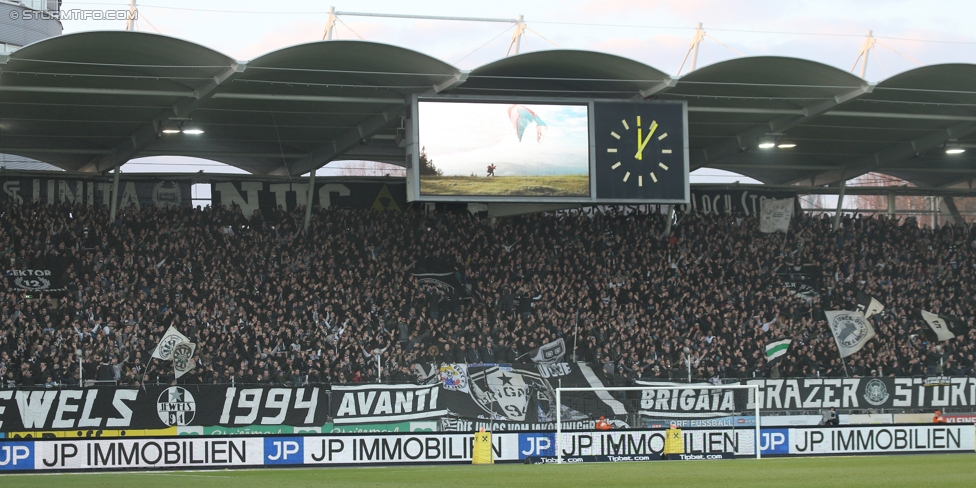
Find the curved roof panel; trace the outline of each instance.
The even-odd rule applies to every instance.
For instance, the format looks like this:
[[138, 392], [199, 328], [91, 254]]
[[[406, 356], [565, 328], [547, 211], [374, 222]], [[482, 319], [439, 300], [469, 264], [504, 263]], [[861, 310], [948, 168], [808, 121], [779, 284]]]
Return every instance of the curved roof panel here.
[[476, 95], [579, 97], [612, 98], [630, 98], [671, 79], [669, 75], [639, 62], [614, 55], [590, 51], [568, 50], [548, 50], [528, 53], [507, 57], [472, 70], [465, 83], [453, 92]]
[[[821, 185], [834, 183], [872, 171], [895, 175], [923, 186], [951, 185], [976, 178], [976, 156], [944, 154], [947, 143], [976, 148], [976, 65], [954, 64], [921, 67], [873, 85], [842, 70], [804, 59], [766, 56], [741, 58], [709, 65], [678, 78], [631, 59], [592, 51], [558, 50], [532, 52], [501, 59], [468, 72], [421, 53], [391, 45], [361, 41], [320, 41], [288, 47], [243, 63], [203, 46], [166, 36], [136, 32], [116, 31], [71, 34], [32, 44], [0, 60], [0, 129], [3, 135], [1, 152], [36, 159], [68, 170], [104, 172], [133, 158], [154, 155], [194, 156], [224, 162], [257, 174], [301, 175], [334, 159], [360, 158], [402, 163], [405, 151], [395, 142], [407, 98], [414, 93], [506, 96], [683, 100], [688, 103], [691, 168], [712, 167], [741, 173], [767, 183]], [[770, 137], [797, 142], [793, 150], [759, 151], [757, 140]], [[190, 127], [205, 130], [198, 137], [179, 132]]]

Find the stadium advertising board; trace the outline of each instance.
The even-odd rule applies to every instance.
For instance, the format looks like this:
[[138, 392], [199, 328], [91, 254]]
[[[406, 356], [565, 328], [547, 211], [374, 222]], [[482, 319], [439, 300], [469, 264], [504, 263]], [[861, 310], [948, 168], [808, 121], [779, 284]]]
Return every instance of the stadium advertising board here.
[[[281, 207], [285, 212], [306, 204], [308, 199], [308, 184], [307, 179], [300, 182], [234, 181], [215, 182], [211, 184], [212, 203], [214, 207], [236, 205], [240, 207], [244, 216], [248, 218], [257, 210], [267, 212]], [[314, 206], [324, 208], [361, 208], [365, 209], [399, 211], [406, 206], [406, 191], [402, 180], [372, 179], [353, 180], [337, 179], [316, 182], [312, 197]]]
[[[79, 178], [66, 176], [55, 178], [8, 177], [3, 179], [1, 195], [13, 203], [38, 202], [50, 205], [64, 203], [68, 203], [92, 206], [109, 206], [111, 202], [112, 179], [108, 177]], [[118, 206], [123, 209], [133, 205], [137, 208], [156, 206], [164, 207], [175, 206], [191, 207], [191, 180], [135, 179], [120, 177]]]
[[412, 98], [407, 124], [407, 193], [410, 201], [610, 203], [687, 203], [689, 191], [686, 105], [682, 102], [662, 102], [443, 96], [417, 97]]
[[759, 397], [760, 409], [768, 410], [824, 409], [834, 407], [839, 409], [862, 408], [918, 408], [933, 409], [951, 407], [976, 407], [976, 377], [953, 377], [946, 386], [925, 386], [925, 378], [885, 378], [789, 379], [748, 380], [744, 383], [760, 385]]
[[[246, 436], [229, 438], [209, 437], [173, 437], [163, 438], [0, 440], [0, 471], [32, 471], [229, 468], [331, 465], [378, 465], [428, 463], [471, 463], [473, 435], [469, 432], [452, 434], [419, 433]], [[972, 452], [975, 446], [972, 425], [936, 425], [840, 427], [836, 428], [763, 428], [758, 443], [763, 456], [785, 456], [881, 453]], [[618, 431], [588, 431], [564, 433], [559, 444], [564, 456], [619, 456], [619, 461], [659, 459], [664, 449], [664, 429]], [[754, 429], [688, 429], [681, 432], [685, 455], [753, 457], [756, 446]], [[556, 438], [553, 432], [503, 433], [492, 435], [492, 448], [495, 462], [518, 462], [530, 457], [556, 456]]]

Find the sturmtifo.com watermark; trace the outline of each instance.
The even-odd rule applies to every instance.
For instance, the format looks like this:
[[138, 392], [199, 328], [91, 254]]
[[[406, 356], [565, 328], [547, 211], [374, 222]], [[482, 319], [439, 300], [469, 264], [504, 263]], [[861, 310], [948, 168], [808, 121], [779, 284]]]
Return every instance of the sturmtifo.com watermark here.
[[138, 20], [138, 11], [122, 10], [101, 10], [73, 9], [56, 11], [38, 10], [32, 10], [28, 9], [22, 11], [15, 9], [9, 12], [10, 19], [15, 20], [57, 20], [64, 21], [87, 20]]

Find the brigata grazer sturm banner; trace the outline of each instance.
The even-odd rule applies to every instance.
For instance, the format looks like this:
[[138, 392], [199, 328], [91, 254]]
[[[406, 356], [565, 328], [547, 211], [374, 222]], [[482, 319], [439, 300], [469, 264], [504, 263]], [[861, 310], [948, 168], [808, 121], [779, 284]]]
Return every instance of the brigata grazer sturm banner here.
[[744, 383], [760, 385], [759, 401], [761, 410], [799, 410], [836, 408], [841, 409], [868, 408], [899, 409], [930, 409], [968, 407], [976, 407], [976, 377], [950, 377], [947, 384], [927, 385], [927, 378], [903, 378], [883, 377], [879, 378], [841, 378], [748, 380]]

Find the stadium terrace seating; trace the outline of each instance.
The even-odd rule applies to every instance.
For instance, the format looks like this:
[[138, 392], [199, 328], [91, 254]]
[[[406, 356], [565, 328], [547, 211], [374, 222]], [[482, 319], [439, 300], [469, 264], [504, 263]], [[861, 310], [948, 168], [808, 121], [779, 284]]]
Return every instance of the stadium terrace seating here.
[[[197, 342], [196, 369], [178, 380], [182, 383], [344, 383], [376, 381], [378, 354], [385, 381], [412, 382], [414, 362], [514, 362], [544, 343], [563, 337], [569, 354], [591, 363], [618, 385], [639, 378], [686, 378], [688, 374], [707, 380], [776, 375], [787, 377], [953, 374], [973, 375], [976, 233], [964, 228], [921, 229], [912, 222], [848, 217], [836, 233], [826, 218], [795, 218], [788, 236], [759, 234], [756, 219], [685, 214], [666, 239], [662, 216], [620, 207], [591, 212], [572, 211], [508, 218], [493, 224], [464, 212], [401, 213], [330, 209], [314, 211], [309, 232], [300, 231], [303, 209], [245, 216], [237, 209], [121, 209], [118, 223], [110, 223], [106, 209], [7, 203], [1, 217], [0, 246], [6, 268], [31, 268], [43, 263], [61, 272], [65, 292], [28, 296], [12, 288], [10, 276], [0, 284], [0, 371], [3, 388], [78, 383], [79, 378], [129, 384], [173, 382], [172, 363], [151, 359], [154, 348], [170, 325]], [[852, 310], [859, 290], [886, 304], [885, 313], [871, 318], [878, 336], [843, 365], [820, 310]], [[822, 269], [820, 297], [809, 302], [791, 293], [773, 271], [781, 266], [813, 264]], [[918, 314], [923, 309], [964, 319], [971, 328], [969, 334], [940, 344], [928, 341]], [[766, 368], [762, 344], [785, 337], [795, 341], [776, 371]], [[441, 279], [417, 278], [424, 273], [441, 273]]]

